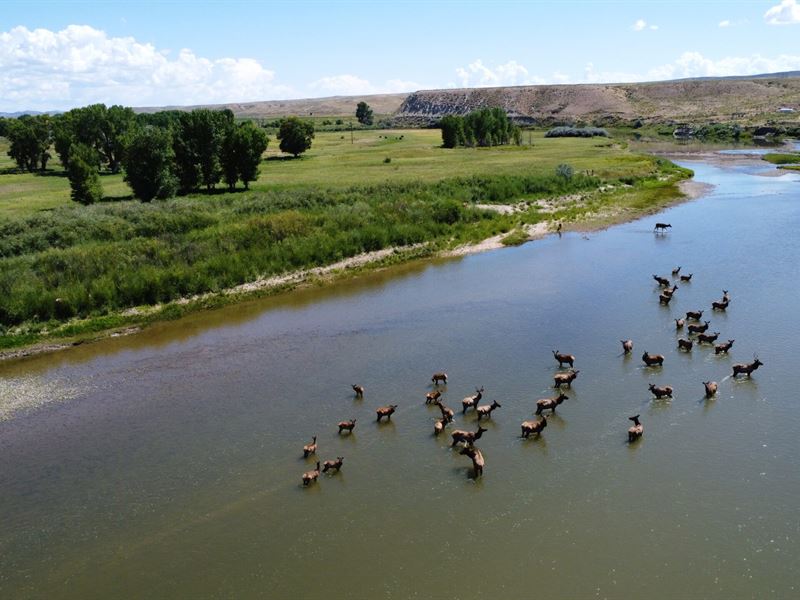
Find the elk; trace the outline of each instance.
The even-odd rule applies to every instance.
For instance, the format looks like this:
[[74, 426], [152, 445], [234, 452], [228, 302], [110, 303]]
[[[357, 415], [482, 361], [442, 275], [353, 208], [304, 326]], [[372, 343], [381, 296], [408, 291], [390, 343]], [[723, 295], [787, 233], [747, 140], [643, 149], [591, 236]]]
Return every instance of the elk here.
[[649, 384], [649, 389], [654, 396], [658, 399], [665, 397], [672, 398], [673, 388], [670, 386], [658, 387], [653, 384]]
[[469, 446], [461, 449], [459, 454], [468, 456], [472, 460], [474, 473], [474, 477], [476, 478], [482, 475], [485, 462], [482, 454], [480, 450], [474, 447], [469, 447]]
[[678, 339], [678, 346], [681, 350], [690, 351], [692, 350], [693, 344], [692, 340], [686, 339]]
[[564, 363], [569, 364], [570, 367], [573, 367], [575, 359], [574, 355], [568, 354], [561, 354], [557, 349], [552, 351], [555, 359], [559, 362], [559, 367], [563, 367]]
[[685, 324], [685, 319], [681, 318], [677, 318], [676, 320], [675, 318], [676, 330], [678, 330], [683, 329], [683, 328]]
[[652, 355], [651, 356], [646, 350], [642, 356], [642, 359], [647, 367], [654, 366], [663, 366], [664, 356], [656, 354]]
[[543, 430], [547, 425], [547, 420], [545, 415], [541, 415], [541, 419], [534, 421], [524, 421], [521, 425], [521, 437], [528, 438], [532, 434], [536, 434], [540, 436]]
[[452, 439], [451, 447], [455, 446], [457, 443], [462, 442], [469, 446], [474, 444], [475, 441], [481, 437], [484, 432], [488, 431], [487, 429], [483, 428], [479, 424], [477, 431], [473, 432], [461, 430], [453, 431], [451, 435]]
[[671, 283], [668, 279], [661, 277], [653, 273], [653, 277], [659, 284], [660, 285], [664, 287], [668, 287]]
[[462, 399], [462, 415], [466, 412], [468, 408], [476, 408], [478, 403], [482, 398], [483, 386], [479, 389], [476, 388], [476, 392], [474, 395], [466, 397]]
[[628, 442], [631, 443], [643, 435], [643, 425], [640, 423], [639, 418], [640, 415], [636, 415], [628, 418], [630, 420], [635, 424], [628, 429]]
[[717, 382], [711, 381], [703, 382], [705, 390], [705, 394], [706, 398], [710, 398], [714, 396], [717, 392], [718, 386]]
[[438, 398], [434, 403], [434, 404], [438, 406], [441, 412], [443, 418], [448, 422], [452, 422], [454, 415], [454, 411], [443, 404]]
[[478, 406], [476, 410], [479, 422], [482, 417], [491, 418], [491, 413], [496, 409], [502, 406], [496, 400], [490, 405], [486, 405]]
[[759, 360], [757, 356], [754, 356], [754, 360], [752, 363], [744, 364], [734, 364], [732, 376], [735, 377], [739, 374], [746, 374], [749, 379], [752, 372], [758, 369], [759, 366], [763, 366], [763, 363]]
[[426, 399], [425, 403], [428, 404], [435, 403], [435, 401], [439, 399], [442, 394], [442, 392], [438, 390], [432, 392], [426, 393]]
[[678, 267], [672, 270], [672, 273], [673, 277], [677, 277], [679, 275], [681, 268], [681, 266], [678, 266]]
[[722, 300], [724, 301], [728, 301], [730, 300], [729, 291], [723, 289], [723, 295]]
[[434, 435], [439, 435], [444, 429], [448, 422], [446, 417], [442, 416], [441, 418], [436, 420], [434, 424]]
[[316, 444], [317, 437], [313, 435], [312, 439], [312, 443], [304, 445], [303, 450], [304, 459], [305, 458], [312, 454], [316, 454], [317, 446], [317, 442]]
[[719, 332], [715, 332], [712, 334], [700, 333], [698, 336], [698, 343], [707, 343], [712, 344], [716, 341], [720, 334]]
[[724, 311], [726, 310], [729, 304], [729, 300], [723, 298], [723, 300], [719, 301], [712, 301], [712, 308], [713, 310]]
[[380, 422], [383, 417], [386, 417], [390, 422], [391, 416], [395, 411], [398, 405], [389, 405], [387, 406], [381, 407], [376, 410], [377, 418], [377, 422]]
[[571, 388], [571, 384], [577, 376], [580, 371], [578, 370], [572, 370], [567, 373], [556, 373], [554, 376], [554, 388], [560, 388], [564, 384]]
[[320, 474], [320, 463], [321, 462], [317, 461], [315, 469], [304, 473], [302, 476], [303, 486], [308, 486], [311, 482], [316, 482]]
[[672, 288], [665, 289], [660, 293], [663, 295], [667, 296], [672, 297], [679, 287], [677, 285], [673, 285]]
[[334, 460], [328, 460], [323, 463], [323, 468], [322, 472], [324, 473], [332, 469], [336, 469], [337, 473], [339, 472], [341, 468], [343, 463], [344, 457], [338, 457]]
[[561, 404], [564, 400], [568, 399], [568, 396], [562, 393], [555, 397], [537, 400], [536, 405], [536, 416], [541, 415], [544, 410], [551, 409], [551, 415], [555, 413], [557, 406]]
[[624, 354], [628, 354], [632, 352], [633, 348], [633, 341], [629, 339], [627, 340], [620, 340], [620, 344], [621, 343], [623, 348]]
[[692, 278], [693, 274], [694, 273], [691, 273], [687, 275], [680, 275], [680, 281], [685, 282], [690, 282]]
[[338, 433], [341, 434], [344, 430], [351, 434], [356, 424], [356, 418], [351, 420], [338, 422], [338, 426], [339, 430]]
[[694, 333], [703, 333], [709, 328], [710, 322], [705, 320], [703, 325], [692, 324], [688, 325], [689, 334]]
[[667, 295], [663, 293], [659, 295], [659, 303], [665, 305], [669, 305], [670, 301], [671, 301], [672, 297], [671, 295]]
[[658, 222], [655, 224], [654, 231], [656, 232], [660, 231], [665, 233], [667, 228], [671, 228], [673, 226], [669, 223], [664, 223]]
[[363, 400], [365, 389], [363, 386], [355, 384], [351, 386], [354, 391], [357, 398], [362, 398]]
[[701, 311], [687, 311], [686, 314], [686, 321], [691, 320], [698, 321], [702, 318], [703, 310], [699, 310]]
[[715, 345], [715, 354], [727, 353], [733, 345], [735, 340], [731, 339], [724, 343]]
[[438, 372], [433, 374], [431, 380], [434, 384], [438, 384], [441, 380], [444, 384], [447, 384], [447, 374], [443, 372]]

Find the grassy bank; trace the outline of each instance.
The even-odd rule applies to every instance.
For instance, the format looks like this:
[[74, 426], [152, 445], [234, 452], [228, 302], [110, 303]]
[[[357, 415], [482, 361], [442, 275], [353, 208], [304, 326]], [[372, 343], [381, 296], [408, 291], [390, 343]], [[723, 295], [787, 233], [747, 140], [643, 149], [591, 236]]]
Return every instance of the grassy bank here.
[[[7, 174], [0, 176], [0, 348], [13, 348], [47, 340], [91, 337], [107, 330], [141, 325], [238, 300], [242, 295], [272, 293], [298, 284], [298, 280], [231, 293], [219, 293], [245, 283], [333, 263], [359, 254], [391, 248], [414, 248], [381, 258], [382, 265], [477, 241], [549, 219], [569, 221], [629, 218], [675, 201], [678, 193], [673, 183], [688, 174], [665, 160], [631, 154], [608, 140], [538, 139], [529, 147], [447, 150], [436, 147], [438, 132], [420, 131], [360, 132], [364, 139], [343, 144], [339, 134], [320, 134], [315, 153], [297, 161], [265, 160], [261, 179], [247, 192], [200, 195], [147, 204], [120, 199], [85, 207], [69, 203], [67, 181], [55, 170], [49, 175]], [[103, 184], [123, 197], [127, 195], [119, 176], [105, 176]], [[569, 162], [577, 173], [569, 179], [555, 175], [555, 165]], [[520, 210], [508, 213], [490, 209], [492, 204], [519, 204]], [[562, 197], [557, 204], [542, 204], [543, 200]]]
[[762, 156], [762, 159], [776, 165], [794, 165], [800, 163], [800, 153], [768, 153]]

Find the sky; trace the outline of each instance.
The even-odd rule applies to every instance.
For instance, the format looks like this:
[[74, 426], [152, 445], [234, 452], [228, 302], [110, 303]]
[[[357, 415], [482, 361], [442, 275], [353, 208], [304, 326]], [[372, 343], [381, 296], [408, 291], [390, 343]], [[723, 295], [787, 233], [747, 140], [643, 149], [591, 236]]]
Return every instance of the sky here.
[[0, 112], [62, 110], [94, 103], [152, 106], [218, 103], [415, 91], [419, 89], [560, 83], [634, 82], [705, 76], [742, 75], [800, 69], [800, 0], [729, 1], [507, 1], [369, 1], [169, 0], [156, 1], [0, 0]]

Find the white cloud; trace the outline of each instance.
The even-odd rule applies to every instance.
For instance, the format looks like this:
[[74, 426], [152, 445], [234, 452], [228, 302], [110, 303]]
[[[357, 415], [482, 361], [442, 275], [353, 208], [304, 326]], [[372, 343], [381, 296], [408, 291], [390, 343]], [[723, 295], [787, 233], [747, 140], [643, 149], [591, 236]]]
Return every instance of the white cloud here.
[[727, 28], [731, 26], [732, 25], [730, 20], [724, 20], [720, 22], [719, 21], [718, 27], [723, 28]]
[[764, 18], [769, 25], [781, 25], [800, 24], [800, 7], [795, 0], [782, 0], [780, 4], [772, 7], [764, 14]]
[[340, 75], [324, 77], [311, 83], [308, 87], [314, 94], [321, 93], [332, 95], [363, 95], [408, 92], [424, 88], [417, 82], [394, 79], [387, 80], [382, 84], [373, 84], [367, 80], [351, 74]]
[[199, 56], [188, 49], [182, 49], [172, 59], [168, 50], [158, 50], [152, 44], [138, 42], [132, 37], [110, 37], [103, 31], [84, 25], [71, 25], [60, 31], [41, 29], [30, 30], [21, 26], [0, 34], [0, 110], [39, 109], [63, 109], [98, 102], [123, 104], [132, 106], [211, 103], [255, 100], [288, 96], [293, 93], [289, 87], [276, 83], [274, 71], [264, 68], [257, 60], [250, 58], [231, 58], [211, 59]]
[[483, 87], [527, 85], [546, 82], [545, 80], [537, 77], [531, 77], [527, 68], [514, 60], [492, 67], [484, 65], [481, 59], [477, 59], [465, 67], [456, 68], [456, 74], [460, 81], [461, 87]]
[[649, 25], [646, 21], [642, 19], [638, 19], [630, 28], [638, 32], [646, 29], [653, 30], [658, 30], [660, 26], [656, 25]]

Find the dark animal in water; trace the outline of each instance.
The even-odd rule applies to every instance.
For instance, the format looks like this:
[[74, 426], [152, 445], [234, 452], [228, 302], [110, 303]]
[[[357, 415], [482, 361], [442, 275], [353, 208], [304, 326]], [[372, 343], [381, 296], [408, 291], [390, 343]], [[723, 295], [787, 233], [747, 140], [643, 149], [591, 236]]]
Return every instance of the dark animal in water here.
[[491, 414], [496, 408], [500, 408], [501, 406], [496, 400], [490, 405], [486, 405], [478, 406], [476, 410], [479, 421], [483, 417], [491, 418]]
[[681, 268], [681, 266], [679, 266], [671, 271], [673, 276], [678, 276], [680, 272]]
[[476, 478], [482, 475], [485, 463], [484, 458], [480, 450], [474, 447], [468, 446], [460, 450], [460, 455], [465, 455], [471, 458], [473, 464], [474, 476]]
[[752, 372], [758, 369], [759, 366], [763, 366], [763, 364], [756, 355], [752, 363], [744, 364], [734, 364], [732, 376], [735, 377], [739, 374], [746, 374], [749, 378]]
[[442, 394], [442, 392], [438, 390], [432, 392], [426, 393], [426, 399], [425, 403], [428, 404], [434, 403], [437, 399], [439, 399]]
[[670, 280], [666, 279], [654, 274], [653, 277], [659, 284], [660, 285], [664, 287], [669, 287], [671, 283]]
[[671, 228], [672, 224], [659, 222], [655, 224], [654, 231], [660, 231], [665, 232], [667, 228]]
[[685, 324], [685, 320], [683, 319], [675, 319], [676, 329], [677, 330], [679, 330], [683, 328]]
[[353, 420], [339, 422], [338, 425], [339, 430], [338, 433], [341, 434], [344, 430], [351, 434], [356, 424], [356, 419], [351, 419]]
[[569, 397], [561, 392], [558, 396], [551, 398], [546, 398], [537, 400], [536, 405], [536, 415], [540, 415], [544, 410], [550, 409], [552, 414], [556, 412], [556, 407], [561, 404], [565, 400]]
[[447, 384], [447, 374], [443, 372], [438, 372], [433, 374], [431, 380], [434, 384], [438, 384], [441, 380], [444, 384]]
[[628, 418], [635, 424], [628, 429], [628, 442], [631, 443], [643, 435], [643, 425], [640, 423], [639, 418], [640, 415], [636, 415]]
[[699, 333], [698, 338], [698, 343], [707, 343], [712, 344], [716, 341], [720, 334], [719, 332], [716, 332], [712, 334]]
[[704, 311], [700, 310], [702, 311], [687, 311], [686, 314], [686, 320], [690, 320], [699, 321], [701, 318]]
[[690, 334], [695, 333], [703, 333], [709, 328], [710, 322], [705, 320], [703, 325], [691, 324], [687, 327]]
[[572, 367], [574, 366], [575, 356], [570, 354], [562, 354], [557, 350], [552, 350], [553, 354], [555, 358], [559, 363], [560, 367], [564, 365], [565, 363]]
[[724, 311], [726, 310], [729, 304], [729, 300], [725, 299], [724, 299], [720, 301], [713, 301], [712, 304], [712, 308], [713, 310]]
[[680, 281], [685, 282], [690, 282], [692, 278], [693, 274], [694, 273], [691, 273], [687, 275], [681, 275], [680, 277]]
[[726, 342], [721, 344], [715, 345], [715, 354], [728, 353], [733, 344], [735, 340], [731, 339]]
[[547, 420], [545, 415], [541, 415], [541, 419], [534, 421], [526, 421], [521, 424], [521, 437], [528, 438], [532, 434], [540, 435], [543, 430], [547, 425]]
[[580, 371], [578, 370], [572, 370], [567, 373], [556, 373], [554, 376], [554, 387], [557, 388], [564, 384], [568, 385], [570, 388], [572, 382], [577, 376]]
[[657, 366], [655, 365], [661, 366], [663, 365], [664, 357], [663, 355], [650, 355], [646, 350], [642, 356], [642, 360], [644, 361], [647, 366]]
[[315, 454], [317, 449], [316, 436], [313, 436], [311, 444], [304, 445], [303, 450], [304, 458], [307, 458], [310, 454]]
[[376, 410], [377, 418], [377, 422], [380, 422], [383, 417], [387, 417], [387, 420], [391, 420], [391, 416], [395, 411], [398, 405], [389, 405], [387, 406], [381, 407]]
[[693, 346], [693, 344], [692, 340], [684, 339], [678, 339], [678, 347], [682, 350], [691, 351]]
[[355, 396], [359, 398], [363, 398], [364, 396], [365, 389], [363, 386], [355, 384], [351, 386], [355, 393]]
[[443, 418], [448, 422], [452, 422], [454, 415], [454, 411], [448, 407], [444, 405], [440, 399], [438, 399], [433, 403], [439, 407]]
[[334, 460], [328, 460], [323, 463], [323, 467], [322, 472], [326, 472], [329, 470], [336, 469], [337, 472], [339, 472], [341, 468], [343, 463], [344, 457], [338, 457]]
[[477, 431], [473, 432], [458, 430], [452, 432], [451, 436], [453, 441], [452, 442], [451, 447], [456, 445], [457, 443], [462, 442], [468, 445], [473, 445], [475, 441], [481, 437], [484, 432], [488, 431], [487, 429], [483, 428], [479, 425]]
[[670, 302], [672, 298], [672, 295], [668, 295], [663, 293], [659, 295], [659, 303], [665, 305], [669, 305]]
[[628, 354], [632, 352], [633, 348], [633, 341], [629, 339], [627, 340], [620, 340], [621, 343], [623, 347], [624, 354]]
[[462, 415], [466, 412], [468, 408], [476, 408], [479, 402], [482, 398], [483, 386], [479, 389], [476, 388], [476, 392], [474, 395], [466, 397], [462, 399]]
[[717, 382], [711, 381], [703, 382], [705, 389], [705, 394], [707, 398], [713, 397], [717, 392], [718, 386]]
[[307, 472], [303, 473], [302, 477], [303, 485], [307, 486], [311, 483], [316, 481], [319, 476], [320, 472], [320, 463], [321, 462], [317, 461], [315, 469]]
[[649, 390], [659, 399], [666, 397], [672, 398], [673, 388], [670, 386], [658, 387], [653, 384], [649, 384]]

